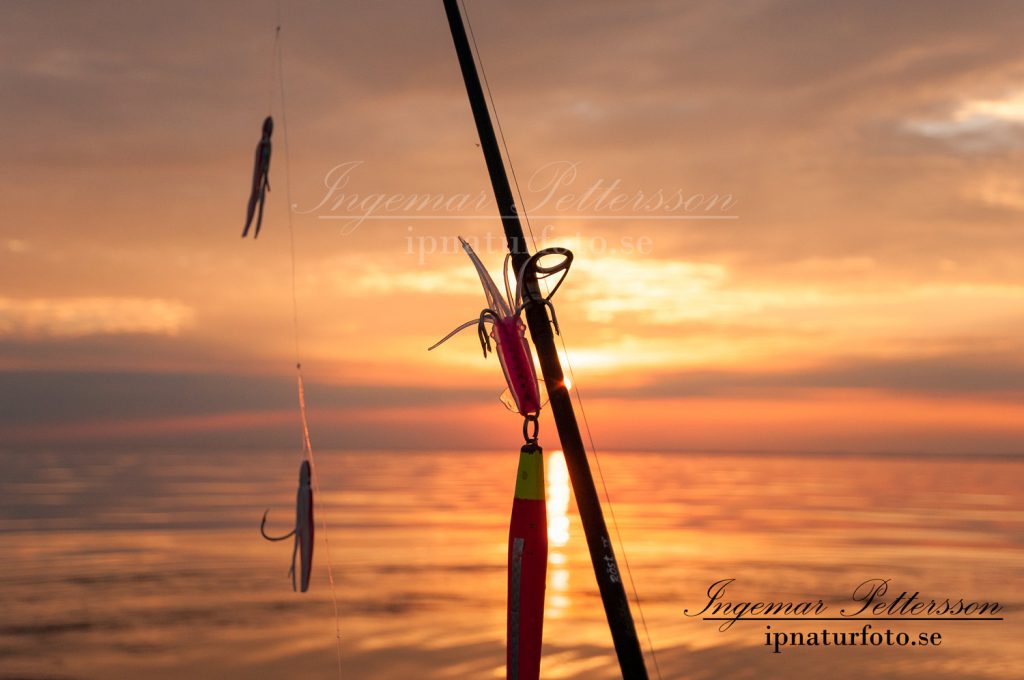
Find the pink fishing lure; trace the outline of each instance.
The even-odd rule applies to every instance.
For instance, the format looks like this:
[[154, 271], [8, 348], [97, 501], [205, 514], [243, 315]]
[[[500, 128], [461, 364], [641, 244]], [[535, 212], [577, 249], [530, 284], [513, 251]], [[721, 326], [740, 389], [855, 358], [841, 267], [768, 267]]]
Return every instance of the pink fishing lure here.
[[[531, 351], [525, 335], [525, 327], [520, 318], [522, 306], [519, 300], [521, 292], [513, 296], [506, 279], [507, 299], [501, 292], [472, 248], [463, 238], [459, 237], [462, 247], [470, 258], [480, 279], [488, 305], [477, 318], [462, 324], [429, 349], [434, 349], [461, 331], [474, 325], [478, 326], [485, 357], [490, 346], [484, 324], [491, 323], [490, 336], [494, 342], [494, 351], [498, 355], [515, 411], [524, 415], [537, 414], [541, 406], [541, 399]], [[504, 398], [505, 405], [513, 408]]]

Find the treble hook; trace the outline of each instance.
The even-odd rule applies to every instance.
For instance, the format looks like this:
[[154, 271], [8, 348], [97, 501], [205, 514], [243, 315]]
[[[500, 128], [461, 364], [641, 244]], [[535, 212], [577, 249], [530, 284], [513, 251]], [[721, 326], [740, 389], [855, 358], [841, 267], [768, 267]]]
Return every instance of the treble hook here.
[[284, 540], [295, 535], [295, 529], [284, 535], [279, 537], [273, 537], [268, 535], [265, 531], [265, 526], [269, 512], [269, 507], [265, 512], [260, 525], [260, 532], [263, 537], [264, 538], [269, 541], [279, 541]]

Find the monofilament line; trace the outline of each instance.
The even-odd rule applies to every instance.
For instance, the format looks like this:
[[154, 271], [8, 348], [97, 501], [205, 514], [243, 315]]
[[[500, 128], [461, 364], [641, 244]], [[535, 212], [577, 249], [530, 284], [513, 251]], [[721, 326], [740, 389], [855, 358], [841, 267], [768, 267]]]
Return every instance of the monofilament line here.
[[291, 182], [290, 157], [283, 55], [281, 4], [278, 0], [274, 47], [280, 92], [281, 114], [285, 162], [285, 181], [287, 205], [287, 218], [290, 252], [293, 331], [297, 388], [302, 434], [303, 457], [309, 462], [315, 502], [320, 506], [319, 513], [327, 563], [327, 570], [334, 615], [338, 678], [343, 677], [340, 617], [325, 508], [320, 488], [317, 469], [309, 431], [300, 348], [300, 335], [298, 315], [296, 261]]

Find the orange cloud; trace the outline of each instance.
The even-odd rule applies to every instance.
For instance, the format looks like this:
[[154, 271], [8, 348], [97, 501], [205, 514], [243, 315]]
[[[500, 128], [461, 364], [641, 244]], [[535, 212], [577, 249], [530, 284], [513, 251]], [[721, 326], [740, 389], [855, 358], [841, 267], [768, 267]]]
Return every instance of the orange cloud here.
[[0, 297], [0, 337], [79, 337], [93, 335], [124, 334], [136, 333], [147, 334], [175, 335], [193, 324], [194, 310], [178, 302], [159, 298], [93, 297], [36, 298], [22, 299]]

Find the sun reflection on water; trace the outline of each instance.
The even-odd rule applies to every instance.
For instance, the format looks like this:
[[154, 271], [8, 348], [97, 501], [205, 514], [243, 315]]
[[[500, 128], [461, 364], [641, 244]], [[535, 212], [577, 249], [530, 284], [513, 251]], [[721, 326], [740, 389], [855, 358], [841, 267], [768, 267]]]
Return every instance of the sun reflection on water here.
[[567, 555], [559, 549], [567, 545], [570, 535], [570, 522], [568, 514], [570, 495], [569, 475], [562, 450], [555, 450], [549, 454], [547, 464], [547, 498], [546, 502], [548, 525], [549, 555], [549, 584], [547, 614], [548, 618], [560, 618], [571, 603], [568, 596], [569, 574]]
[[570, 524], [568, 514], [570, 498], [569, 475], [562, 450], [555, 450], [548, 455], [547, 486], [547, 499], [546, 504], [548, 520], [548, 532], [549, 546], [555, 548], [562, 548], [568, 543]]

